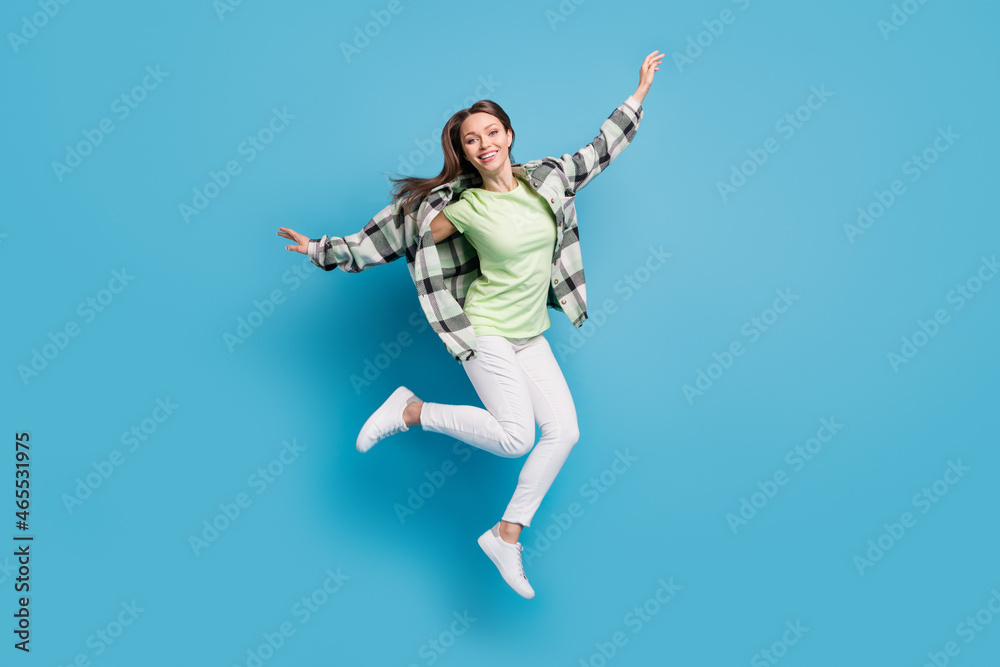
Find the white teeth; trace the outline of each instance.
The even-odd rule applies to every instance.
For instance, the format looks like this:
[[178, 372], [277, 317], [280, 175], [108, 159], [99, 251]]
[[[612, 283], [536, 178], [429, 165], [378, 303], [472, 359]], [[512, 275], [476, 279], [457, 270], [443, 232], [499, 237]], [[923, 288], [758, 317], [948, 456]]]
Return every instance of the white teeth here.
[[496, 155], [496, 152], [490, 152], [492, 153], [485, 154], [479, 158], [485, 160], [490, 158]]

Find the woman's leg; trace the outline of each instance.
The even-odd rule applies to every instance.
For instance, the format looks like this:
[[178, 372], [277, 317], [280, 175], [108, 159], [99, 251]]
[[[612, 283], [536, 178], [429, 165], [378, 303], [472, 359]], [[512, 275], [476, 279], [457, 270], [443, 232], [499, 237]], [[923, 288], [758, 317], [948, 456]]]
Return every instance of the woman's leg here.
[[534, 443], [535, 433], [534, 411], [531, 395], [531, 382], [517, 361], [514, 344], [502, 336], [476, 336], [477, 356], [473, 359], [461, 362], [485, 408], [466, 405], [449, 405], [424, 401], [419, 407], [419, 424], [423, 430], [441, 433], [476, 447], [504, 457], [519, 457], [528, 452]]
[[532, 338], [510, 340], [496, 336], [477, 337], [478, 356], [463, 365], [488, 411], [470, 406], [454, 406], [425, 402], [420, 407], [420, 422], [423, 429], [443, 433], [502, 456], [521, 456], [534, 445], [534, 423], [538, 422], [542, 435], [523, 466], [517, 486], [500, 523], [500, 533], [508, 543], [518, 541], [521, 528], [528, 525], [579, 437], [577, 415], [571, 393], [549, 344], [542, 334]]
[[507, 533], [516, 539], [520, 532], [518, 525], [528, 526], [543, 499], [579, 437], [576, 409], [568, 386], [547, 340], [540, 335], [521, 345], [516, 345], [516, 360], [529, 381], [528, 385], [535, 418], [541, 429], [542, 435], [523, 466], [512, 498], [503, 516], [503, 521], [513, 525], [514, 530]]
[[521, 558], [522, 546], [518, 540], [522, 528], [528, 525], [578, 437], [575, 407], [565, 381], [546, 339], [540, 334], [528, 339], [509, 339], [497, 336], [477, 337], [478, 356], [462, 363], [486, 409], [424, 402], [418, 405], [420, 424], [424, 429], [449, 435], [467, 443], [503, 456], [521, 456], [533, 448], [536, 420], [542, 429], [542, 437], [522, 468], [514, 495], [501, 521], [480, 536], [478, 543], [500, 572], [505, 581], [519, 594], [530, 599], [535, 595], [524, 573]]

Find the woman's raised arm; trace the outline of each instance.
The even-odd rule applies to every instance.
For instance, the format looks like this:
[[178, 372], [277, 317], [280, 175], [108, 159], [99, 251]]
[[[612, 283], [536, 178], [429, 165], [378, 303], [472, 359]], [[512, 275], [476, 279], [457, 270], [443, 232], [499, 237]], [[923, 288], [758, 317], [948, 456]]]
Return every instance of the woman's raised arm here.
[[598, 136], [591, 142], [571, 155], [567, 153], [557, 159], [568, 180], [568, 192], [574, 195], [597, 175], [603, 171], [629, 144], [634, 136], [643, 114], [641, 104], [652, 82], [654, 73], [665, 54], [655, 55], [659, 52], [655, 51], [646, 57], [640, 69], [640, 82], [637, 90], [602, 123]]

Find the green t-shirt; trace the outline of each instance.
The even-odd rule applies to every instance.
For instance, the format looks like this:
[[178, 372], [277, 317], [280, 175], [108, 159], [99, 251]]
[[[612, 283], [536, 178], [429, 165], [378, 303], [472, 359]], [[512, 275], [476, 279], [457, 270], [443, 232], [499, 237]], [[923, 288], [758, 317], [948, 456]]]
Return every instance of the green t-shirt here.
[[555, 216], [545, 199], [525, 181], [515, 175], [517, 186], [509, 192], [494, 192], [480, 188], [470, 188], [463, 191], [459, 200], [444, 207], [443, 212], [460, 233], [464, 234], [479, 255], [481, 275], [471, 284], [463, 307], [476, 335], [498, 335], [514, 338], [527, 338], [541, 333], [551, 326], [547, 311], [547, 297], [557, 236]]

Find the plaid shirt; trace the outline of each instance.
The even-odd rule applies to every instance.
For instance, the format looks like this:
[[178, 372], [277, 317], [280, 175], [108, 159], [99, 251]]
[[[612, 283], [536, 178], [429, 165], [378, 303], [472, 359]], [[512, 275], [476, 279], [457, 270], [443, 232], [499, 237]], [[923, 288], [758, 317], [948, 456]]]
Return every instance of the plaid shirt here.
[[[401, 211], [401, 199], [388, 205], [368, 222], [360, 232], [344, 237], [323, 236], [309, 241], [308, 255], [312, 263], [325, 270], [339, 269], [356, 274], [371, 266], [386, 264], [405, 255], [410, 273], [417, 289], [418, 300], [433, 330], [439, 335], [448, 351], [459, 363], [474, 358], [477, 352], [474, 330], [463, 309], [468, 288], [480, 274], [478, 254], [465, 236], [457, 232], [435, 244], [430, 223], [445, 206], [459, 199], [463, 189], [482, 186], [482, 177], [477, 172], [461, 175], [451, 182], [437, 187], [421, 200], [415, 214]], [[549, 203], [557, 224], [557, 237], [546, 306], [565, 313], [576, 328], [580, 327], [587, 318], [586, 291], [575, 209], [575, 194], [609, 165], [633, 139], [642, 117], [642, 107], [631, 95], [601, 124], [599, 136], [574, 154], [542, 158], [511, 166], [513, 172], [524, 177]]]

